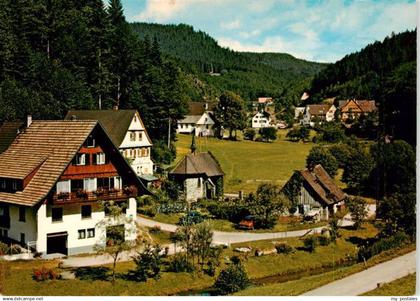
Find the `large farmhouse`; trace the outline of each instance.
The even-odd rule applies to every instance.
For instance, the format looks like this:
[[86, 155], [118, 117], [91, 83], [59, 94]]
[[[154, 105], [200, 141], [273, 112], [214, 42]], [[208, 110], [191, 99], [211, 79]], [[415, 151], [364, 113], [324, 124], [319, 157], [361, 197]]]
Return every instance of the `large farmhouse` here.
[[348, 120], [353, 120], [359, 118], [360, 116], [368, 114], [377, 111], [377, 108], [374, 100], [361, 100], [351, 99], [349, 100], [339, 101], [339, 108], [341, 119], [344, 123]]
[[334, 105], [328, 104], [313, 104], [311, 105], [307, 105], [304, 112], [302, 121], [300, 122], [304, 125], [307, 125], [313, 127], [316, 123], [329, 122], [333, 120], [334, 120], [335, 116], [336, 107]]
[[73, 120], [77, 119], [82, 120], [99, 120], [113, 142], [119, 149], [125, 158], [129, 159], [132, 167], [137, 174], [142, 177], [153, 174], [153, 168], [154, 164], [151, 158], [151, 152], [152, 142], [149, 136], [138, 111], [134, 110], [70, 110], [65, 117], [66, 120]]
[[194, 132], [196, 136], [214, 136], [214, 130], [213, 128], [215, 123], [214, 118], [213, 111], [216, 106], [216, 102], [190, 102], [188, 105], [188, 113], [183, 120], [178, 120], [177, 129], [178, 133], [190, 134]]
[[342, 204], [346, 196], [344, 192], [337, 186], [325, 170], [321, 165], [316, 165], [313, 170], [303, 169], [305, 170], [296, 171], [285, 185], [282, 190], [297, 206], [299, 214], [307, 215], [322, 220], [328, 220], [330, 215], [334, 214], [339, 206]]
[[[136, 175], [102, 127], [97, 121], [78, 121], [33, 121], [19, 134], [6, 151], [0, 154], [0, 235], [5, 239], [19, 242], [23, 245], [28, 245], [43, 254], [60, 253], [67, 255], [90, 252], [96, 244], [104, 244], [108, 229], [97, 224], [105, 219], [110, 219], [109, 224], [127, 229], [135, 227], [136, 205], [136, 197], [146, 191]], [[126, 217], [133, 217], [130, 222], [126, 221], [121, 224], [107, 215], [106, 207], [99, 205], [99, 201], [107, 202], [111, 200], [124, 207]], [[136, 238], [136, 231], [125, 231], [125, 240], [132, 240]]]
[[256, 113], [252, 118], [252, 128], [261, 128], [270, 127], [272, 119], [270, 113], [269, 113], [265, 111], [263, 111]]

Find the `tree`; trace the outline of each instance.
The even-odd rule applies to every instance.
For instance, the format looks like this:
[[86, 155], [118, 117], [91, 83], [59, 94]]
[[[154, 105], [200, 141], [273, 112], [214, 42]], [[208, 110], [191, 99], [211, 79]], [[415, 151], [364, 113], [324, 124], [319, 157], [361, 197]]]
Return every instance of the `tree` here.
[[126, 216], [123, 212], [123, 206], [112, 201], [100, 203], [101, 205], [108, 214], [108, 217], [97, 223], [96, 228], [102, 230], [100, 237], [94, 248], [98, 254], [105, 254], [109, 256], [113, 259], [112, 270], [112, 284], [115, 284], [115, 270], [117, 261], [122, 252], [132, 249], [137, 244], [136, 240], [127, 240], [126, 238], [137, 232], [132, 218]]
[[350, 189], [354, 190], [358, 194], [365, 191], [365, 186], [369, 177], [371, 171], [374, 165], [374, 162], [370, 154], [362, 150], [360, 150], [351, 153], [346, 161], [347, 161], [344, 167], [344, 171], [342, 177], [342, 181], [347, 184]]
[[399, 193], [395, 193], [379, 201], [377, 211], [377, 216], [383, 220], [386, 225], [386, 229], [385, 229], [388, 234], [393, 234], [399, 231], [403, 231], [409, 235], [413, 240], [416, 233], [416, 194], [414, 193], [403, 194]]
[[339, 228], [339, 222], [338, 218], [334, 216], [329, 221], [329, 229], [331, 240], [335, 242], [338, 237], [340, 237]]
[[286, 138], [288, 138], [292, 140], [293, 141], [300, 141], [298, 140], [306, 141], [308, 140], [310, 135], [310, 131], [308, 127], [300, 126], [299, 126], [292, 129], [287, 133]]
[[318, 132], [318, 136], [316, 140], [330, 143], [334, 143], [341, 142], [345, 140], [346, 140], [346, 136], [341, 124], [341, 123], [330, 122], [326, 122], [317, 128]]
[[338, 165], [337, 161], [333, 155], [327, 149], [323, 147], [316, 146], [311, 149], [311, 150], [306, 160], [306, 167], [311, 170], [317, 165], [320, 164], [327, 172], [331, 177], [334, 177], [337, 173]]
[[244, 109], [243, 101], [241, 97], [232, 92], [228, 91], [223, 93], [220, 97], [219, 103], [215, 109], [215, 118], [217, 123], [220, 128], [227, 129], [229, 130], [229, 138], [232, 140], [233, 136], [232, 134], [238, 130], [243, 130], [246, 126], [246, 113]]
[[286, 196], [281, 193], [279, 187], [275, 185], [271, 184], [262, 184], [257, 188], [256, 195], [250, 194], [246, 201], [249, 207], [251, 214], [254, 215], [260, 219], [260, 227], [265, 228], [271, 228], [276, 223], [275, 218], [286, 211], [290, 207], [290, 203]]
[[253, 141], [254, 140], [256, 135], [256, 131], [254, 129], [250, 128], [248, 130], [247, 128], [245, 132], [244, 133], [244, 137], [245, 139]]
[[266, 128], [261, 128], [259, 132], [261, 136], [261, 138], [267, 142], [272, 141], [277, 139], [277, 132], [276, 128], [272, 127], [264, 127]]
[[133, 257], [133, 260], [136, 265], [135, 269], [129, 271], [129, 277], [133, 280], [142, 282], [147, 281], [148, 278], [153, 278], [156, 280], [160, 278], [161, 267], [163, 254], [160, 246], [156, 244], [153, 248], [148, 244], [143, 251], [137, 253], [137, 255]]
[[346, 201], [346, 205], [350, 212], [351, 217], [354, 223], [354, 227], [355, 229], [359, 229], [364, 219], [367, 217], [368, 211], [366, 207], [366, 202], [363, 198], [359, 197], [355, 197], [353, 198], [348, 198]]
[[240, 261], [239, 262], [230, 264], [228, 267], [221, 271], [214, 285], [219, 295], [226, 295], [234, 293], [244, 289], [249, 286], [250, 282], [246, 271], [244, 267]]

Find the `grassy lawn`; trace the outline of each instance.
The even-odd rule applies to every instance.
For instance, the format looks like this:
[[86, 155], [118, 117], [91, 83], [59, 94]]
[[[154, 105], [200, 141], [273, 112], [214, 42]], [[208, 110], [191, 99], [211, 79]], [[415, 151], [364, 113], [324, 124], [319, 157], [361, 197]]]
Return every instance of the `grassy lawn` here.
[[367, 296], [411, 296], [415, 295], [416, 291], [416, 272], [405, 277], [404, 277], [388, 283], [381, 287], [368, 292], [362, 295]]
[[[262, 296], [266, 295], [277, 296], [296, 296], [329, 283], [362, 271], [367, 268], [415, 250], [415, 246], [414, 244], [398, 250], [388, 251], [373, 257], [366, 262], [366, 266], [362, 263], [357, 264], [350, 266], [341, 267], [325, 273], [311, 276], [303, 277], [299, 279], [280, 283], [269, 284], [257, 286], [252, 286], [235, 294], [239, 296]], [[414, 295], [415, 291], [415, 274], [413, 274], [390, 283], [381, 288], [372, 291], [365, 294], [369, 296], [382, 295], [397, 296]]]
[[170, 232], [165, 231], [161, 230], [158, 232], [154, 232], [149, 230], [149, 234], [151, 237], [153, 241], [153, 244], [157, 244], [162, 245], [171, 243], [170, 236]]
[[[236, 193], [240, 190], [247, 192], [255, 191], [258, 185], [264, 182], [270, 182], [281, 185], [285, 184], [295, 169], [301, 169], [305, 167], [305, 160], [310, 150], [314, 144], [311, 142], [306, 143], [286, 141], [285, 136], [288, 130], [279, 130], [279, 138], [272, 143], [257, 142], [244, 140], [242, 141], [231, 141], [212, 138], [196, 138], [197, 151], [211, 151], [218, 160], [225, 174], [225, 192], [230, 193]], [[191, 136], [179, 134], [177, 144], [177, 162], [186, 154], [190, 152]]]
[[[371, 224], [366, 224], [364, 228], [358, 231], [342, 230], [342, 236], [337, 243], [326, 246], [319, 246], [313, 254], [299, 249], [292, 255], [275, 254], [258, 257], [251, 255], [243, 262], [251, 279], [257, 283], [267, 283], [263, 286], [251, 287], [241, 293], [251, 295], [282, 295], [299, 294], [303, 292], [365, 268], [362, 263], [349, 267], [338, 266], [349, 254], [354, 254], [356, 246], [347, 240], [351, 236], [368, 237], [375, 235], [377, 231]], [[40, 282], [32, 280], [32, 269], [43, 266], [54, 269], [58, 272], [63, 271], [58, 268], [58, 261], [35, 261], [7, 263], [10, 270], [0, 281], [3, 285], [2, 293], [6, 295], [172, 295], [191, 290], [203, 290], [213, 285], [214, 278], [204, 275], [181, 273], [163, 272], [159, 280], [150, 279], [146, 282], [135, 282], [126, 279], [122, 276], [135, 266], [132, 262], [118, 263], [117, 268], [118, 277], [114, 286], [107, 280], [59, 280]], [[225, 249], [222, 258], [240, 254], [232, 250], [235, 246], [250, 246], [254, 248], [265, 249], [274, 247], [272, 240], [235, 244], [232, 249]], [[368, 265], [380, 262], [393, 256], [398, 256], [402, 251], [393, 250], [368, 261]], [[285, 241], [296, 248], [302, 246], [302, 241], [296, 238], [289, 238], [276, 241]], [[165, 240], [166, 233], [158, 233], [157, 239]], [[334, 273], [330, 272], [334, 261], [336, 269]], [[287, 278], [292, 273], [298, 278]], [[275, 282], [282, 282], [292, 280], [285, 283], [269, 284]], [[271, 282], [267, 282], [265, 277], [270, 277]], [[315, 276], [324, 271], [328, 272]], [[412, 249], [416, 248], [413, 244]], [[292, 279], [303, 278], [298, 280]]]

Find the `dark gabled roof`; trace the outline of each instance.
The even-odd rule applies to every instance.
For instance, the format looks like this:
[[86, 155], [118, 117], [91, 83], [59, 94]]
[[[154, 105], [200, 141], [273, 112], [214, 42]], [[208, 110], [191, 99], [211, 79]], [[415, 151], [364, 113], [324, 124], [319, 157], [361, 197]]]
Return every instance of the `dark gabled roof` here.
[[186, 155], [181, 161], [169, 174], [176, 175], [205, 175], [208, 177], [219, 176], [223, 176], [224, 174], [218, 162], [215, 158], [211, 153], [205, 152], [207, 153], [202, 153], [190, 154]]
[[17, 136], [19, 132], [23, 129], [24, 125], [24, 122], [20, 121], [7, 121], [0, 125], [0, 153], [4, 152], [10, 145]]
[[[199, 115], [201, 116], [204, 112], [209, 111], [213, 111], [217, 104], [217, 102], [189, 102], [188, 105], [188, 113], [185, 115]], [[207, 110], [206, 107], [206, 103], [207, 105]]]
[[137, 111], [135, 110], [70, 110], [65, 117], [65, 120], [70, 120], [75, 117], [79, 120], [98, 120], [106, 130], [113, 143], [119, 147], [123, 141], [125, 137], [132, 120], [134, 116]]
[[310, 104], [312, 105], [307, 105], [307, 110], [308, 108], [309, 112], [311, 115], [320, 116], [326, 115], [329, 110], [332, 106], [331, 104]]
[[351, 99], [347, 100], [343, 100], [339, 101], [339, 106], [340, 110], [343, 110], [348, 103], [353, 102], [358, 106], [363, 113], [368, 113], [376, 111], [377, 109], [376, 105], [375, 100], [362, 100]]
[[342, 201], [346, 196], [344, 193], [334, 182], [322, 166], [318, 164], [310, 171], [307, 169], [299, 171], [299, 172], [305, 181], [312, 189], [317, 195], [325, 204], [330, 205]]
[[0, 155], [0, 176], [8, 178], [21, 178], [27, 175], [31, 171], [28, 169], [37, 169], [33, 177], [23, 191], [18, 191], [14, 193], [0, 192], [0, 202], [10, 203], [29, 206], [33, 206], [43, 199], [49, 192], [59, 177], [61, 175], [80, 147], [97, 124], [97, 121], [33, 121], [31, 125], [22, 132], [13, 142], [7, 150]]

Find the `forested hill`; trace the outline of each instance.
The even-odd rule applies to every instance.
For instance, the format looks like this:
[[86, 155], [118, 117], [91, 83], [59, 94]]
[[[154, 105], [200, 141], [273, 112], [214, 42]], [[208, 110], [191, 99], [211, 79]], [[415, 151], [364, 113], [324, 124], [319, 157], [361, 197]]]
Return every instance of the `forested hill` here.
[[[143, 23], [132, 23], [131, 26], [143, 40], [147, 37], [157, 40], [163, 53], [177, 59], [183, 66], [185, 71], [193, 77], [192, 83], [200, 85], [198, 91], [192, 87], [190, 91], [192, 97], [213, 97], [225, 90], [230, 90], [236, 92], [246, 100], [252, 100], [259, 96], [283, 96], [297, 101], [302, 91], [310, 82], [314, 75], [327, 65], [297, 59], [288, 54], [278, 53], [260, 53], [238, 52], [219, 46], [215, 40], [207, 34], [201, 31], [195, 31], [192, 26], [183, 24], [177, 25], [167, 25]], [[210, 76], [209, 72], [220, 73], [222, 76]]]
[[389, 134], [407, 141], [414, 145], [416, 140], [416, 134], [414, 130], [416, 125], [416, 30], [391, 35], [380, 42], [376, 42], [355, 53], [346, 56], [341, 60], [325, 68], [312, 80], [311, 89], [312, 101], [316, 102], [326, 97], [336, 97], [340, 99], [352, 98], [365, 99], [375, 99], [379, 105], [382, 120], [384, 134]]

